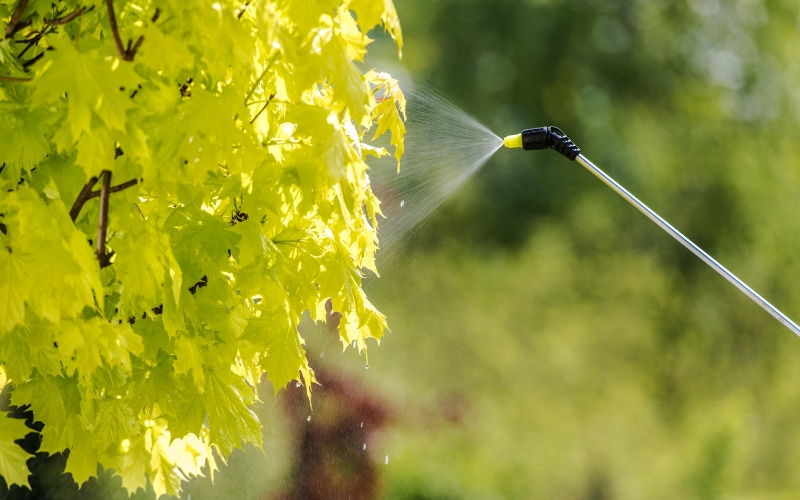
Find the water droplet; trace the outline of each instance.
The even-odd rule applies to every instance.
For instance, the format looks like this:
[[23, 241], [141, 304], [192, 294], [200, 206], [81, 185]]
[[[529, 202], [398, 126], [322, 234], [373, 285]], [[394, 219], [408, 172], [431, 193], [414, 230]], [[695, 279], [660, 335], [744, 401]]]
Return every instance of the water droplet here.
[[400, 208], [403, 208], [404, 206], [404, 202], [405, 204], [404, 200], [401, 200], [400, 204]]
[[369, 364], [365, 365], [365, 369], [368, 370], [369, 369], [369, 365], [367, 365]]
[[362, 450], [366, 450], [366, 443], [364, 443], [362, 447]]
[[325, 352], [323, 351], [322, 350], [319, 356], [320, 358], [324, 358]]
[[356, 348], [357, 344], [356, 340], [353, 340], [352, 343], [352, 347], [355, 348]]
[[389, 460], [389, 455], [386, 455], [385, 458], [385, 464], [387, 464], [388, 466]]
[[362, 421], [360, 427], [363, 428], [363, 423]]
[[299, 387], [297, 388], [301, 387], [302, 383], [301, 385], [301, 382], [297, 381], [299, 382], [296, 382], [296, 387]]
[[311, 416], [310, 415], [307, 417], [307, 421], [310, 421], [311, 420]]

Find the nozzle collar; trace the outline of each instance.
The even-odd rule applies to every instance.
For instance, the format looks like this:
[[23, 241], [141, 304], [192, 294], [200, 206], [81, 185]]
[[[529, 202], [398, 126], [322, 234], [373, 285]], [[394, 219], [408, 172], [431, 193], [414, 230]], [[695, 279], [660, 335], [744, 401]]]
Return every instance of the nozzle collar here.
[[569, 159], [574, 161], [581, 152], [579, 148], [558, 128], [553, 126], [541, 127], [523, 130], [521, 134], [522, 138], [522, 147], [526, 150], [531, 150], [554, 149], [561, 154]]

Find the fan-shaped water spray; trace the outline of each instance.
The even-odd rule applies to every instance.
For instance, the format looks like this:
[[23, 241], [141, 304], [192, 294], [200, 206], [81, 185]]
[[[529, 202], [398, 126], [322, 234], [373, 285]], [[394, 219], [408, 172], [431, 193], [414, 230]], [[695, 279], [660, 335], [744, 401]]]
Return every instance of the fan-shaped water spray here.
[[[503, 144], [502, 139], [448, 99], [442, 90], [429, 82], [418, 84], [405, 77], [400, 69], [400, 80], [406, 95], [408, 120], [406, 124], [405, 152], [399, 173], [394, 161], [377, 160], [371, 162], [370, 178], [375, 191], [382, 202], [381, 208], [386, 217], [379, 228], [380, 248], [378, 259], [379, 265], [383, 270], [393, 265], [400, 241], [424, 225], [435, 209], [443, 203], [489, 159]], [[392, 68], [393, 74], [397, 76], [397, 68]]]

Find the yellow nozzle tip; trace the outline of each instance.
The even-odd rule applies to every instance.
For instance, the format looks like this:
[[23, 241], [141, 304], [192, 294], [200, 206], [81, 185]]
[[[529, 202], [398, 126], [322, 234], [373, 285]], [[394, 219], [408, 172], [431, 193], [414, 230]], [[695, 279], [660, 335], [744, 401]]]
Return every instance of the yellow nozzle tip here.
[[507, 148], [522, 148], [522, 138], [521, 134], [512, 135], [508, 136], [503, 139], [504, 146]]

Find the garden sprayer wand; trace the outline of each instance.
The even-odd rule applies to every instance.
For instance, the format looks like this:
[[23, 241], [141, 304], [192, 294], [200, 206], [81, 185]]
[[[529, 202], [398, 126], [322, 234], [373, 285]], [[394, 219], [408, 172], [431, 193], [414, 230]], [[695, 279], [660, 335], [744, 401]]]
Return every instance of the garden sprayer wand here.
[[557, 127], [539, 127], [525, 130], [521, 133], [504, 138], [504, 145], [508, 148], [520, 148], [528, 150], [554, 149], [569, 159], [577, 162], [584, 167], [621, 196], [656, 224], [742, 292], [794, 333], [800, 337], [800, 327], [741, 280], [710, 256], [703, 250], [677, 230], [613, 179], [601, 170], [585, 157], [577, 146]]

